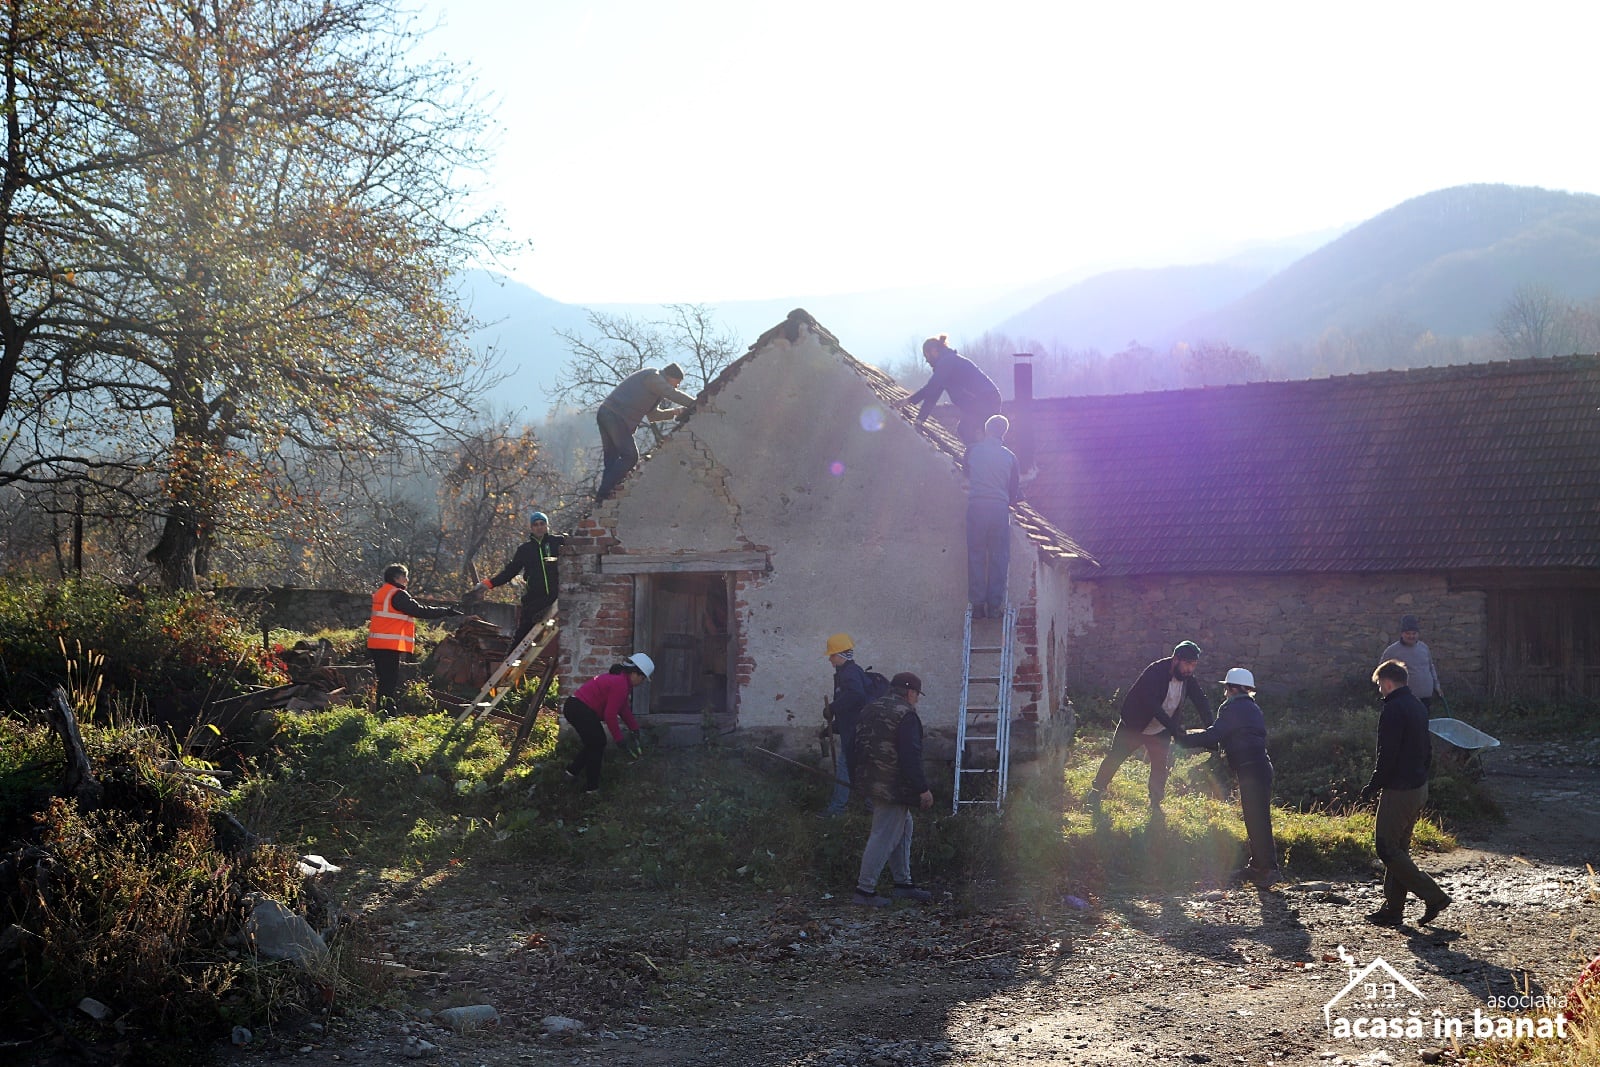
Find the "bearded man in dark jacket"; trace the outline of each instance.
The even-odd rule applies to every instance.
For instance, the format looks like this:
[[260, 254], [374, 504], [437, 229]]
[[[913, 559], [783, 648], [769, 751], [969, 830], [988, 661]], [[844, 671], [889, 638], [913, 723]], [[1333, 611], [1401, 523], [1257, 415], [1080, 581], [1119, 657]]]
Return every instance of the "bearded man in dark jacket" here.
[[1159, 817], [1171, 766], [1171, 738], [1180, 733], [1181, 706], [1185, 698], [1193, 704], [1208, 727], [1214, 719], [1203, 689], [1193, 675], [1202, 651], [1193, 641], [1180, 641], [1169, 658], [1158, 660], [1146, 667], [1124, 698], [1120, 719], [1107, 754], [1084, 801], [1086, 807], [1096, 810], [1117, 769], [1138, 749], [1145, 749], [1150, 763], [1149, 802], [1152, 816]]

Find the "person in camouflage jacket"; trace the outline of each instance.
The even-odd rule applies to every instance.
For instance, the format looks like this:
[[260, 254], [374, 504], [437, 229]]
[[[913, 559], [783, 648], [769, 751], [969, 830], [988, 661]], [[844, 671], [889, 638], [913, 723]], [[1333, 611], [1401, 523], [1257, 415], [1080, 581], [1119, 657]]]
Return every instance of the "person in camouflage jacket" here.
[[[912, 806], [929, 809], [934, 801], [924, 771], [922, 758], [923, 726], [915, 709], [921, 694], [920, 678], [904, 671], [891, 678], [889, 694], [863, 708], [857, 734], [851, 773], [872, 806], [872, 829], [863, 853], [853, 904], [869, 907], [884, 907], [894, 898], [925, 902], [932, 899], [932, 893], [913, 884], [910, 869], [910, 851], [913, 831]], [[888, 897], [876, 893], [877, 882], [886, 864], [895, 883]]]

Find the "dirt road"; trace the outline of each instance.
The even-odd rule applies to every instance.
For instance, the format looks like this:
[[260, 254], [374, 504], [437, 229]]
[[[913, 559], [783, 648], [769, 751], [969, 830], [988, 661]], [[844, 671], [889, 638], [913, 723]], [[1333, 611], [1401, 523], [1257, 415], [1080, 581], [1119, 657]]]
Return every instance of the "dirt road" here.
[[[462, 871], [420, 883], [370, 916], [399, 961], [441, 974], [398, 985], [395, 1009], [290, 1034], [225, 1057], [243, 1064], [289, 1056], [303, 1063], [377, 1064], [407, 1057], [454, 1067], [515, 1064], [726, 1065], [909, 1067], [1009, 1063], [1096, 1065], [1418, 1063], [1448, 1045], [1433, 1029], [1458, 1018], [1470, 1038], [1475, 1019], [1512, 1015], [1514, 999], [1562, 994], [1576, 971], [1600, 950], [1600, 888], [1587, 864], [1600, 864], [1600, 741], [1576, 750], [1564, 745], [1509, 745], [1489, 762], [1489, 774], [1509, 818], [1455, 852], [1423, 861], [1456, 901], [1431, 929], [1379, 929], [1362, 920], [1379, 902], [1377, 877], [1297, 883], [1269, 891], [1196, 888], [1192, 893], [1110, 898], [1084, 911], [1064, 899], [1044, 906], [908, 907], [870, 915], [840, 899], [741, 897], [710, 902], [645, 895], [527, 900], [516, 868]], [[1398, 1018], [1416, 1016], [1424, 1038], [1336, 1037], [1328, 1022]], [[499, 1024], [467, 1034], [447, 1030], [429, 1010], [474, 1002], [494, 1005]], [[577, 1033], [547, 1034], [557, 1015], [582, 1025]], [[1369, 972], [1324, 1015], [1359, 970]], [[1364, 1003], [1370, 980], [1378, 1003]]]

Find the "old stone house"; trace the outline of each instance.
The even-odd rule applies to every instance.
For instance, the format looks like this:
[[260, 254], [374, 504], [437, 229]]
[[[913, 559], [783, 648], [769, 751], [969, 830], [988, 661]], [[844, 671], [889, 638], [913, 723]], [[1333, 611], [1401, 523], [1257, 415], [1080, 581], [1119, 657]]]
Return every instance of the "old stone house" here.
[[1067, 675], [1073, 688], [1105, 693], [1131, 682], [1140, 667], [1186, 637], [1203, 646], [1208, 682], [1232, 664], [1248, 665], [1269, 694], [1363, 684], [1406, 613], [1418, 615], [1447, 693], [1600, 698], [1600, 356], [1572, 356], [1139, 394], [1032, 399], [1021, 374], [1016, 399], [1007, 406], [1018, 456], [1038, 471], [1027, 492], [1031, 503], [1091, 552], [1099, 567], [1080, 569], [1069, 586]]
[[[954, 734], [960, 685], [965, 601], [964, 486], [959, 470], [960, 443], [932, 419], [919, 428], [890, 405], [906, 395], [887, 376], [854, 358], [804, 311], [796, 310], [709, 384], [692, 410], [572, 535], [563, 578], [563, 683], [581, 682], [637, 649], [654, 656], [658, 672], [634, 699], [657, 732], [687, 740], [732, 728], [812, 752], [833, 674], [822, 649], [828, 634], [844, 630], [856, 639], [858, 661], [888, 674], [910, 669], [924, 680], [921, 710], [934, 755]], [[1049, 718], [1063, 689], [1070, 565], [1087, 559], [1081, 549], [1028, 506], [1017, 507], [1009, 597], [1020, 606], [1014, 708], [1028, 722]]]

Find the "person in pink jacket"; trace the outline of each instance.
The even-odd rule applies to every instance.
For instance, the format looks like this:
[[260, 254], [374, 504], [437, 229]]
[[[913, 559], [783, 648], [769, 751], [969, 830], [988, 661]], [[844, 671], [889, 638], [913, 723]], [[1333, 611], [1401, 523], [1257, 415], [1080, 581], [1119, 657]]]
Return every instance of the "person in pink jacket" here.
[[636, 653], [622, 663], [614, 664], [606, 674], [598, 675], [577, 689], [564, 705], [564, 716], [578, 734], [582, 745], [580, 752], [564, 771], [567, 777], [576, 780], [582, 778], [585, 792], [597, 792], [599, 786], [608, 730], [615, 744], [623, 744], [622, 724], [626, 723], [632, 744], [638, 744], [639, 727], [631, 708], [631, 690], [650, 677], [654, 670], [653, 660], [645, 653]]

